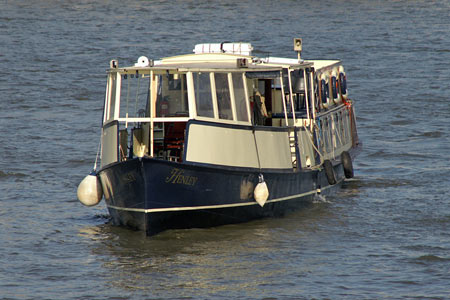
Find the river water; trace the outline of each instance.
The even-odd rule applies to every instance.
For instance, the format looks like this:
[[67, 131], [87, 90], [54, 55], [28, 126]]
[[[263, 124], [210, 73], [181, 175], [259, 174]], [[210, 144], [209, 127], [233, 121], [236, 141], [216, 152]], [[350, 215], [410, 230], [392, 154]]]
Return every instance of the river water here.
[[[0, 8], [0, 299], [450, 299], [450, 136], [450, 1], [202, 1], [17, 1], [1, 0]], [[346, 68], [350, 95], [356, 102], [359, 132], [365, 148], [354, 164], [356, 178], [346, 182], [337, 195], [318, 200], [312, 206], [284, 217], [216, 228], [168, 231], [147, 239], [141, 233], [110, 226], [104, 202], [93, 208], [83, 207], [76, 199], [76, 186], [93, 167], [99, 140], [106, 69], [110, 59], [118, 59], [120, 65], [132, 65], [141, 54], [153, 59], [191, 52], [196, 42], [247, 41], [272, 55], [295, 57], [293, 37], [303, 37], [303, 58], [342, 59]]]

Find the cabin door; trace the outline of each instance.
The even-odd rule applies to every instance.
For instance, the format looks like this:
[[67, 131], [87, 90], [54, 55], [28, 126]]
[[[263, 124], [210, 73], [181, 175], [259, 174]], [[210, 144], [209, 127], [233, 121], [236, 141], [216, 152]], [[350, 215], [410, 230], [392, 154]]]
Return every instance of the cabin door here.
[[267, 113], [272, 111], [272, 79], [258, 79], [256, 86], [254, 85], [252, 98], [254, 102], [253, 105], [253, 114], [254, 118], [253, 123], [256, 125], [272, 126], [272, 120], [269, 116], [271, 115]]

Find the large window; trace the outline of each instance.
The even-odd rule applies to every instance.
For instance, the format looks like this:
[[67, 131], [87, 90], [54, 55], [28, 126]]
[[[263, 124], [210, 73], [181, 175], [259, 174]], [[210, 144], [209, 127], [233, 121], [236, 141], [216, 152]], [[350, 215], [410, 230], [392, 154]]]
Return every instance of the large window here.
[[121, 75], [122, 78], [121, 85], [120, 117], [124, 118], [127, 117], [149, 117], [149, 97], [150, 75], [148, 71], [146, 74], [142, 73], [136, 73], [126, 73]]
[[186, 75], [177, 73], [173, 74], [166, 73], [166, 74], [157, 76], [158, 80], [157, 96], [156, 103], [156, 117], [179, 117], [188, 116], [188, 99], [187, 92]]
[[243, 73], [225, 72], [192, 72], [193, 78], [196, 110], [199, 117], [218, 118], [216, 119], [244, 122], [249, 122], [248, 111], [248, 105], [246, 97], [244, 82], [244, 77]]
[[243, 121], [248, 122], [248, 116], [247, 109], [243, 79], [243, 74], [241, 73], [232, 73], [233, 86], [234, 90], [235, 102], [236, 109], [237, 121]]
[[233, 117], [231, 105], [230, 91], [228, 81], [228, 73], [215, 73], [214, 75], [215, 79], [215, 83], [217, 99], [218, 109], [220, 119], [224, 119], [233, 120]]
[[210, 79], [210, 72], [193, 72], [193, 77], [195, 93], [196, 107], [198, 117], [199, 116], [214, 118], [214, 113], [212, 99]]

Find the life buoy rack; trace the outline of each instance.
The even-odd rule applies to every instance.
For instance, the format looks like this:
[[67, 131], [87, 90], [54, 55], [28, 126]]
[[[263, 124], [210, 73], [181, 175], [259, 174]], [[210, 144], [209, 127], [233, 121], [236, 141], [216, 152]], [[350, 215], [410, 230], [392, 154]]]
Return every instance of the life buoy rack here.
[[329, 71], [322, 73], [318, 81], [319, 89], [320, 93], [319, 94], [321, 102], [320, 107], [326, 109], [330, 107], [335, 104], [343, 103], [347, 104], [348, 97], [348, 93], [346, 75], [345, 71], [343, 66], [339, 66]]

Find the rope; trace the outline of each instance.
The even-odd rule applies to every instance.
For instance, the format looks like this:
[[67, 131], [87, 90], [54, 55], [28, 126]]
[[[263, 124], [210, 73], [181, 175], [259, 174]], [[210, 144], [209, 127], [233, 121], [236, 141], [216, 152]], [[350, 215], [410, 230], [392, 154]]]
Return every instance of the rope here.
[[101, 146], [102, 142], [102, 141], [101, 137], [98, 145], [98, 148], [95, 161], [93, 169], [94, 173], [95, 172], [97, 167], [97, 163], [98, 159]]
[[[312, 137], [308, 138], [310, 139], [307, 139], [311, 144], [315, 151], [318, 153], [322, 160], [323, 160], [323, 156], [317, 147], [315, 146], [313, 140], [312, 142]], [[309, 132], [308, 128], [303, 124], [303, 121], [302, 123], [302, 127], [306, 130], [304, 131]], [[319, 135], [320, 137], [320, 132]]]
[[327, 128], [328, 138], [329, 146], [331, 147], [332, 153], [333, 158], [335, 158], [335, 149], [333, 141], [332, 133], [332, 129], [333, 119], [331, 114], [331, 124], [330, 121], [327, 117]]
[[261, 166], [260, 161], [259, 152], [257, 144], [255, 131], [255, 127], [253, 125], [253, 131], [252, 129], [253, 133], [254, 139], [256, 151], [258, 163], [258, 167], [259, 167], [261, 173]]
[[[339, 118], [336, 114], [336, 120], [335, 127], [334, 131], [337, 137], [338, 137], [339, 143], [341, 145], [343, 144], [343, 140], [340, 135], [339, 133], [340, 129], [340, 128], [337, 127], [342, 127], [340, 125]], [[334, 117], [333, 120], [334, 122]], [[339, 126], [337, 126], [338, 124]]]

